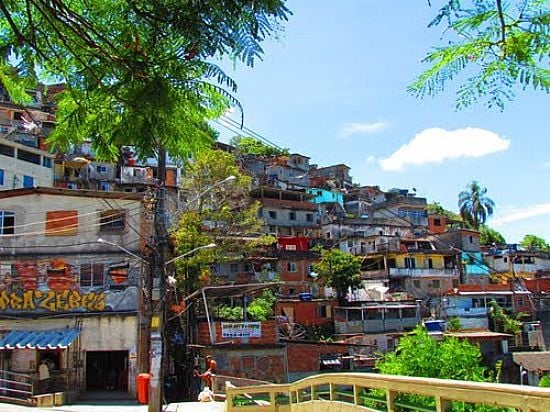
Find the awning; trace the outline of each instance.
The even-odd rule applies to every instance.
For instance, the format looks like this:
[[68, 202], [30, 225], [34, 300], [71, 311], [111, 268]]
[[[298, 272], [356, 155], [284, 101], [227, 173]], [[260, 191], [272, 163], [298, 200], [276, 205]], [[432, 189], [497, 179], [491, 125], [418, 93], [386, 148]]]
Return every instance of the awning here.
[[65, 328], [67, 329], [62, 329], [39, 331], [31, 331], [13, 330], [8, 332], [0, 338], [0, 349], [65, 349], [72, 344], [78, 336], [81, 330]]

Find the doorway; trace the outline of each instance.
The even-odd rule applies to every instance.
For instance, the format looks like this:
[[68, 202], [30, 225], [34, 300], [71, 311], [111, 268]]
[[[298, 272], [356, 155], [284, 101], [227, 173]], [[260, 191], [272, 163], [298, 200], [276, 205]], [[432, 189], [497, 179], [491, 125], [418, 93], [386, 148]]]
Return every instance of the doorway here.
[[128, 351], [88, 351], [86, 354], [86, 387], [87, 391], [119, 391], [128, 392]]

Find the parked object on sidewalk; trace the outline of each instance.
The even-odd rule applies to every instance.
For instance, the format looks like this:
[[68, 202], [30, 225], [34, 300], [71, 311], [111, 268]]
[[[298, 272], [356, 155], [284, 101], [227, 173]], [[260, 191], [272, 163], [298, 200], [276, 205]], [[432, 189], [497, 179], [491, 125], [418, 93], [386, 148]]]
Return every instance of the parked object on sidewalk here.
[[210, 402], [214, 401], [214, 395], [213, 393], [207, 385], [199, 394], [198, 397], [198, 401], [201, 402]]

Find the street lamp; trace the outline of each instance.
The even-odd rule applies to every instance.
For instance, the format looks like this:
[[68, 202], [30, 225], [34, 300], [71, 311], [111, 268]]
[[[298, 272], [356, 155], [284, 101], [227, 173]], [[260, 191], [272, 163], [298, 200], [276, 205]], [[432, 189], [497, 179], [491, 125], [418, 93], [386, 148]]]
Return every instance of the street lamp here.
[[186, 202], [189, 204], [194, 202], [201, 198], [201, 197], [215, 188], [226, 183], [233, 181], [237, 179], [235, 175], [230, 175], [224, 179], [217, 182], [208, 187], [193, 198]]
[[97, 243], [104, 244], [106, 244], [117, 248], [121, 250], [127, 254], [140, 260], [144, 262], [144, 263], [148, 263], [148, 261], [142, 257], [139, 256], [130, 251], [122, 246], [112, 242], [106, 240], [101, 237], [97, 239]]
[[185, 253], [175, 257], [169, 260], [164, 263], [165, 265], [166, 266], [174, 262], [194, 253], [199, 250], [216, 247], [217, 246], [214, 242], [209, 244], [197, 247]]

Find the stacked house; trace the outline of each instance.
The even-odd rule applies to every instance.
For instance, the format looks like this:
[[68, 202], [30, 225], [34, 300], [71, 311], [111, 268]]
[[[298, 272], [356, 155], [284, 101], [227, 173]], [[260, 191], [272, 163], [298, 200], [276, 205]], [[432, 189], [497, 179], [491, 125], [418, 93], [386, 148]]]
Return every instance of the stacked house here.
[[[277, 238], [276, 243], [245, 258], [216, 264], [213, 281], [186, 303], [201, 307], [196, 323], [186, 325], [184, 336], [174, 337], [174, 344], [197, 360], [211, 354], [217, 361], [219, 375], [279, 382], [297, 379], [324, 370], [372, 370], [377, 353], [393, 350], [401, 335], [427, 319], [459, 320], [466, 338], [485, 346], [487, 356], [504, 355], [514, 347], [542, 348], [550, 330], [549, 282], [550, 260], [547, 255], [515, 249], [482, 248], [478, 233], [444, 217], [428, 213], [427, 200], [408, 190], [354, 185], [346, 164], [318, 167], [301, 153], [265, 156], [236, 154], [242, 171], [254, 178], [250, 196], [260, 202], [259, 217], [264, 221], [263, 232]], [[0, 274], [0, 369], [35, 376], [41, 360], [49, 359], [57, 384], [64, 390], [80, 393], [101, 388], [108, 369], [116, 369], [116, 388], [134, 394], [136, 375], [148, 369], [151, 319], [146, 307], [155, 286], [145, 283], [149, 276], [148, 255], [154, 242], [152, 201], [158, 180], [155, 161], [140, 162], [131, 147], [123, 148], [119, 163], [97, 162], [89, 144], [82, 144], [68, 152], [51, 154], [44, 142], [55, 121], [51, 103], [41, 100], [41, 90], [34, 91], [34, 104], [24, 108], [11, 103], [6, 93], [0, 93]], [[348, 291], [345, 302], [337, 301], [335, 291], [321, 282], [314, 268], [320, 257], [319, 247], [336, 248], [361, 258], [361, 287]], [[226, 320], [212, 309], [222, 300], [246, 307], [250, 300], [268, 288], [277, 296], [274, 318], [263, 322], [254, 319]], [[508, 311], [525, 313], [520, 336], [500, 333], [491, 316], [492, 301]], [[168, 214], [173, 217], [182, 206], [177, 190], [182, 171], [172, 164], [167, 169]], [[185, 308], [178, 306], [174, 315], [185, 322]], [[218, 144], [218, 149], [234, 151], [231, 146]]]

